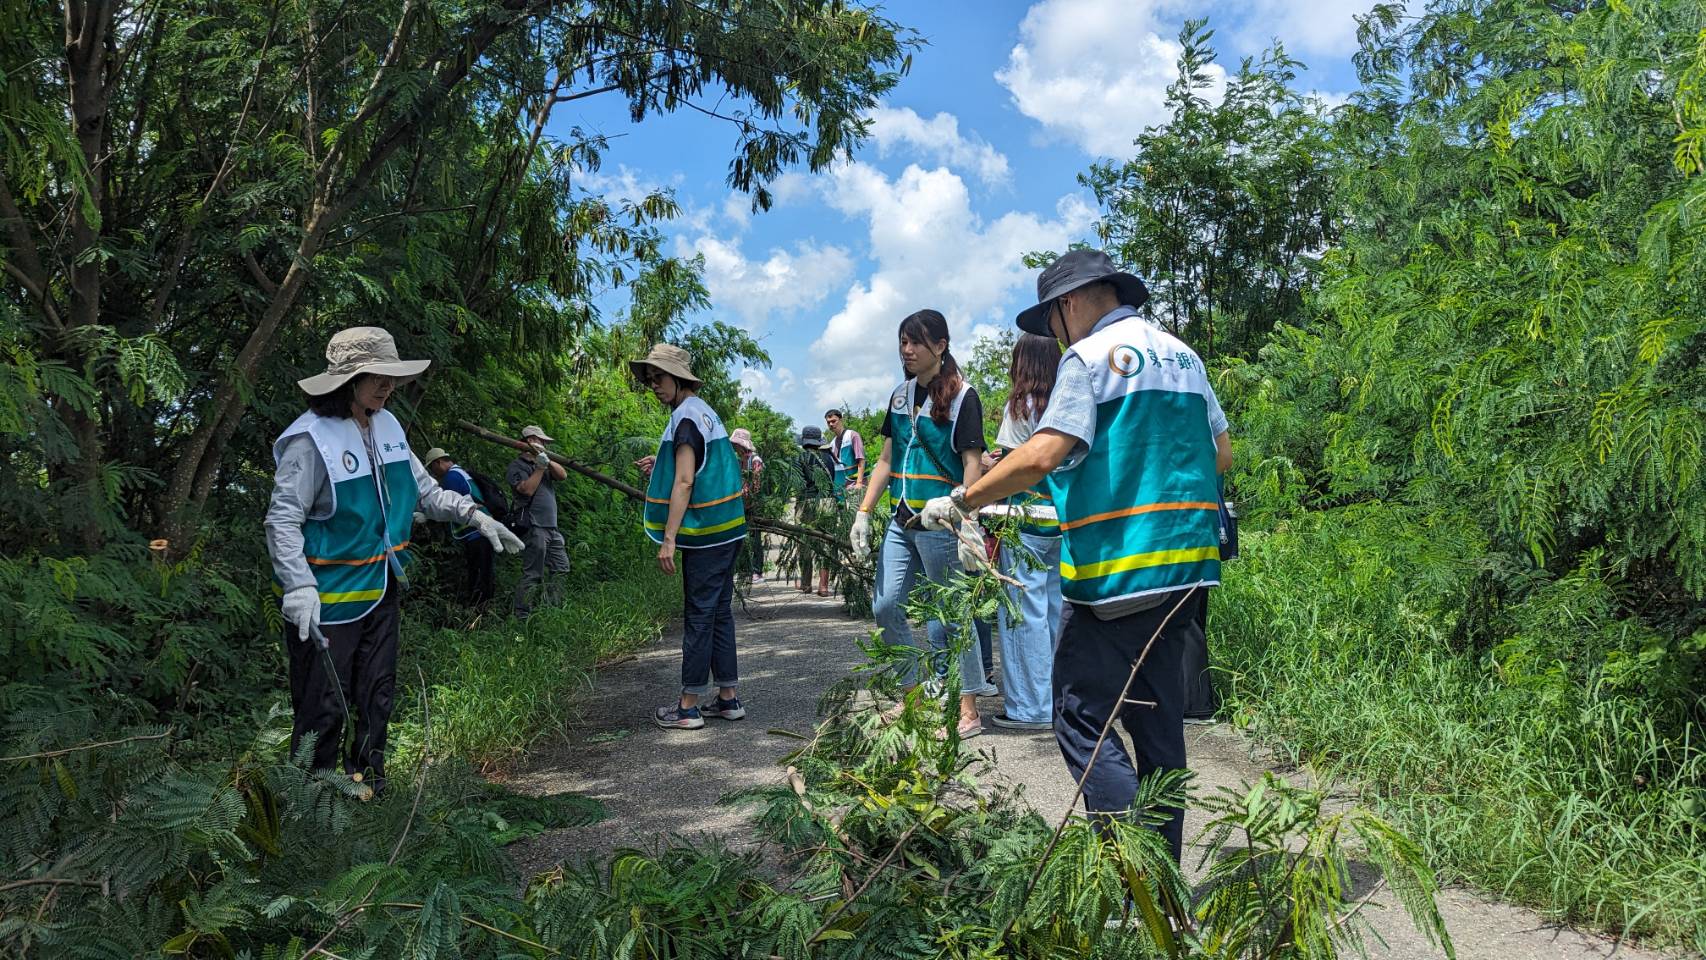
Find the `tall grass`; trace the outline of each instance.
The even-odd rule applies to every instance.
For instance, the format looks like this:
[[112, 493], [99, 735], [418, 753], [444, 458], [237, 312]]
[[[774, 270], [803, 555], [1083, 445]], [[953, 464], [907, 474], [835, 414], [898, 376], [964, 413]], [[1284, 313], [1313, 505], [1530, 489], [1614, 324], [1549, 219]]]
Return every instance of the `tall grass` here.
[[[652, 553], [636, 547], [632, 557], [625, 552], [571, 573], [562, 605], [538, 605], [525, 623], [509, 616], [509, 599], [519, 572], [501, 561], [497, 598], [486, 612], [474, 616], [445, 589], [430, 587], [405, 606], [404, 643], [398, 675], [399, 711], [392, 727], [393, 755], [406, 764], [419, 755], [426, 732], [418, 688], [423, 673], [430, 693], [432, 753], [465, 758], [488, 772], [507, 765], [552, 736], [564, 733], [576, 714], [575, 705], [591, 684], [596, 665], [655, 641], [664, 625], [680, 612], [680, 579], [663, 577], [649, 562]], [[456, 563], [439, 552], [438, 566], [453, 577]]]
[[1459, 629], [1483, 564], [1473, 524], [1432, 520], [1379, 505], [1302, 518], [1247, 537], [1244, 558], [1228, 567], [1209, 620], [1224, 698], [1237, 721], [1297, 758], [1361, 783], [1386, 814], [1424, 845], [1435, 865], [1478, 887], [1605, 930], [1706, 947], [1706, 764], [1698, 690], [1664, 688], [1698, 651], [1668, 646], [1619, 611], [1615, 580], [1590, 561], [1570, 577], [1536, 586], [1472, 632]]

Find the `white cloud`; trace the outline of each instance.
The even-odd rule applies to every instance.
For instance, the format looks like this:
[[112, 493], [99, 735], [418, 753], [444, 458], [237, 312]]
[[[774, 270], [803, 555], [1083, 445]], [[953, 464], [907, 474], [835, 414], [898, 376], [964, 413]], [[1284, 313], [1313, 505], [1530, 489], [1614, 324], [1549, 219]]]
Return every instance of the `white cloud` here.
[[819, 407], [881, 405], [901, 375], [896, 346], [896, 327], [906, 314], [928, 307], [942, 311], [949, 321], [956, 357], [967, 359], [977, 333], [1011, 326], [1013, 305], [1032, 300], [1036, 273], [1022, 265], [1022, 254], [1036, 249], [1062, 249], [1088, 231], [1096, 212], [1077, 194], [1061, 198], [1051, 216], [1012, 210], [988, 221], [974, 213], [964, 180], [946, 168], [926, 169], [911, 164], [893, 180], [867, 164], [855, 162], [837, 167], [823, 178], [821, 187], [826, 202], [845, 215], [866, 221], [874, 272], [848, 287], [841, 309], [831, 317], [811, 349], [813, 368], [803, 383]]
[[887, 156], [903, 146], [912, 147], [922, 156], [933, 161], [971, 170], [986, 184], [1006, 182], [1010, 174], [1007, 157], [980, 138], [961, 136], [956, 116], [942, 111], [927, 120], [910, 108], [879, 107], [869, 113], [871, 138], [880, 156]]
[[648, 177], [624, 164], [619, 164], [615, 174], [602, 170], [582, 172], [577, 175], [578, 185], [591, 193], [603, 195], [613, 206], [625, 201], [636, 203], [654, 193], [675, 189], [682, 184], [684, 177], [680, 172], [673, 175], [667, 183]]
[[1239, 10], [1238, 19], [1241, 24], [1234, 37], [1242, 48], [1253, 51], [1265, 48], [1276, 38], [1282, 41], [1290, 54], [1329, 57], [1345, 57], [1357, 49], [1355, 17], [1369, 12], [1376, 0], [1311, 0], [1307, 4], [1296, 0], [1246, 0]]
[[[1146, 127], [1164, 120], [1165, 89], [1175, 78], [1179, 45], [1161, 35], [1173, 36], [1178, 24], [1162, 24], [1159, 5], [1153, 0], [1043, 0], [1030, 8], [1020, 26], [1021, 42], [1011, 50], [1007, 64], [995, 77], [1008, 90], [1017, 109], [1096, 156], [1119, 156], [1128, 153], [1132, 142]], [[1224, 89], [1226, 71], [1213, 64], [1205, 71], [1214, 83], [1203, 95], [1217, 101]]]
[[690, 241], [681, 241], [686, 256], [699, 255], [705, 260], [704, 280], [717, 310], [732, 312], [748, 330], [759, 330], [775, 312], [807, 308], [824, 300], [850, 277], [854, 266], [848, 252], [839, 246], [821, 246], [809, 241], [798, 242], [792, 251], [773, 248], [763, 260], [749, 260], [736, 243], [705, 232]]

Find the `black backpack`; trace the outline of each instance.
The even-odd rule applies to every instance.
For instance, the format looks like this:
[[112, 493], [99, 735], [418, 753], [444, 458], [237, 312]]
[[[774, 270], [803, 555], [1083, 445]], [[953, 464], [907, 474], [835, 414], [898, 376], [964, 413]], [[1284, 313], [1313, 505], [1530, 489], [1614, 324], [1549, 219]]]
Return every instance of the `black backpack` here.
[[502, 486], [488, 476], [476, 470], [463, 468], [472, 479], [476, 492], [476, 498], [485, 509], [487, 513], [496, 518], [507, 521], [511, 514], [509, 499]]

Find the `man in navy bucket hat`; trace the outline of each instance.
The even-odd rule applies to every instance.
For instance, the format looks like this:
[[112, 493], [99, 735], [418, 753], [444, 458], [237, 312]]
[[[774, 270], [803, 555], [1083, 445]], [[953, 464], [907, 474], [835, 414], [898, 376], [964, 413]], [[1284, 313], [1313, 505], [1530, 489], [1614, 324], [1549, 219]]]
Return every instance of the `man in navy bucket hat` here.
[[[1190, 600], [1220, 580], [1217, 474], [1231, 455], [1224, 443], [1225, 421], [1200, 358], [1182, 341], [1139, 317], [1149, 293], [1140, 279], [1119, 269], [1100, 251], [1081, 248], [1058, 257], [1038, 277], [1038, 302], [1017, 315], [1019, 329], [1056, 338], [1066, 347], [1048, 406], [1034, 434], [974, 484], [926, 503], [921, 518], [928, 527], [948, 522], [1024, 490], [1049, 476], [1062, 531], [1061, 580], [1065, 603], [1053, 666], [1053, 724], [1059, 747], [1073, 777], [1083, 779], [1086, 808], [1092, 815], [1119, 816], [1128, 812], [1142, 777], [1185, 768], [1183, 656], [1188, 639]], [[1178, 859], [1182, 849], [1183, 810], [1170, 807], [1170, 818], [1158, 827]], [[1109, 724], [1117, 718], [1131, 741], [1130, 748]], [[1109, 734], [1096, 754], [1104, 728]]]

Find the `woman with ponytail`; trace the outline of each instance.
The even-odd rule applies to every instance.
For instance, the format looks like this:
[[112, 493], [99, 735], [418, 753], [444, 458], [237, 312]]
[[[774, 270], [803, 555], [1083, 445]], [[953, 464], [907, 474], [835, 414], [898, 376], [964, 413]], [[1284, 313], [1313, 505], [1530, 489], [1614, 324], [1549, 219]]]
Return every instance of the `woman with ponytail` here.
[[[917, 518], [925, 502], [981, 477], [983, 408], [974, 389], [966, 383], [950, 351], [948, 324], [940, 311], [925, 309], [906, 317], [899, 326], [899, 350], [907, 378], [892, 392], [882, 429], [883, 446], [853, 524], [852, 541], [856, 554], [867, 554], [871, 541], [871, 511], [886, 490], [895, 502], [893, 514], [880, 546], [874, 594], [874, 616], [887, 641], [918, 647], [904, 607], [920, 574], [933, 583], [944, 583], [952, 571], [962, 568], [960, 537], [981, 546], [982, 534], [973, 522], [960, 532], [923, 529]], [[977, 638], [968, 638], [957, 658], [961, 681], [959, 734], [963, 739], [983, 732], [975, 697], [996, 692], [985, 676]], [[946, 653], [957, 641], [964, 625], [931, 625], [934, 668], [941, 674], [948, 668]], [[915, 660], [902, 668], [901, 685], [908, 693], [919, 684]]]

